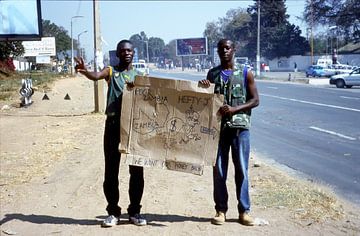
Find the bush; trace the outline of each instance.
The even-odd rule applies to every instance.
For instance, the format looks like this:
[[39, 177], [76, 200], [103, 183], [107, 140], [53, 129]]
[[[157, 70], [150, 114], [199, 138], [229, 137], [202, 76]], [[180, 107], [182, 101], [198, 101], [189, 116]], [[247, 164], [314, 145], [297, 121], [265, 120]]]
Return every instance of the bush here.
[[15, 71], [15, 67], [13, 61], [13, 59], [12, 58], [8, 58], [3, 61], [0, 61], [0, 71], [7, 74], [11, 72]]

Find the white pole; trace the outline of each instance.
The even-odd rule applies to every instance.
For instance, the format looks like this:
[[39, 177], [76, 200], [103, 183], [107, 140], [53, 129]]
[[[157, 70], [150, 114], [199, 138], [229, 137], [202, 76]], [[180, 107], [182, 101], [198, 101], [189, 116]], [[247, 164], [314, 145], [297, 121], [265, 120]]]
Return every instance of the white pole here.
[[73, 43], [73, 19], [76, 18], [81, 18], [84, 16], [80, 16], [79, 15], [71, 17], [71, 75], [75, 74], [74, 73], [74, 68], [73, 70], [74, 65], [74, 61], [73, 56], [74, 58], [73, 51], [73, 46], [74, 48]]
[[258, 0], [258, 17], [257, 28], [258, 26], [257, 35], [257, 49], [256, 62], [257, 64], [256, 77], [257, 75], [259, 79], [260, 77], [260, 0]]

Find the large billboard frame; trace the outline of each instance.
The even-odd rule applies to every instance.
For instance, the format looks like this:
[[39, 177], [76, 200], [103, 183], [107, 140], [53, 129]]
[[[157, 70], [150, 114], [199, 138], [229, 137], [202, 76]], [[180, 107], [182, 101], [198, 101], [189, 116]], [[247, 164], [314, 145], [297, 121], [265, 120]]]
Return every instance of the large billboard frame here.
[[176, 39], [176, 56], [192, 56], [207, 55], [208, 47], [207, 40], [206, 36], [201, 38], [192, 38]]
[[[42, 28], [41, 5], [41, 0], [29, 0], [25, 1], [17, 0], [1, 0], [2, 6], [0, 6], [0, 41], [28, 41], [41, 40], [42, 34]], [[29, 9], [33, 9], [36, 11], [29, 13]]]

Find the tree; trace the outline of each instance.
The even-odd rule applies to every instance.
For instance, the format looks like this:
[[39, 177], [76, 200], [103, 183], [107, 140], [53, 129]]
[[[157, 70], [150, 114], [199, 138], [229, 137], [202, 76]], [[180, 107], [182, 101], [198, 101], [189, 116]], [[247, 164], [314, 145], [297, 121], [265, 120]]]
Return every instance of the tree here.
[[[303, 54], [309, 51], [309, 45], [306, 39], [301, 36], [301, 30], [296, 26], [289, 23], [288, 19], [289, 17], [286, 13], [285, 0], [261, 0], [260, 12], [261, 22], [260, 29], [261, 55], [271, 59], [284, 56], [287, 57], [298, 54]], [[258, 2], [254, 0], [256, 3], [248, 8], [248, 12], [251, 17], [251, 21], [249, 25], [252, 30], [249, 34], [249, 39], [248, 43], [245, 47], [245, 50], [251, 58], [255, 58], [256, 53], [257, 29], [257, 20]]]
[[346, 42], [351, 40], [360, 41], [360, 1], [356, 0], [307, 0], [304, 13], [304, 18], [308, 24], [312, 27], [319, 26], [325, 26], [329, 27], [333, 26], [337, 26], [337, 31], [339, 35], [343, 35]]
[[70, 58], [71, 55], [67, 55], [66, 52], [67, 50], [71, 49], [71, 38], [68, 34], [67, 30], [61, 26], [57, 26], [56, 24], [52, 23], [48, 20], [42, 20], [43, 33], [43, 37], [55, 37], [56, 39], [56, 52], [58, 53], [62, 53], [65, 57]]
[[25, 51], [21, 41], [3, 41], [1, 42], [0, 43], [0, 71], [4, 73], [6, 71], [14, 71], [15, 67], [13, 63], [13, 58], [19, 56], [23, 55]]
[[[309, 51], [309, 44], [305, 38], [301, 36], [301, 31], [298, 26], [289, 23], [284, 0], [261, 0], [261, 27], [260, 31], [261, 51], [261, 55], [270, 59], [278, 57], [302, 54]], [[258, 1], [253, 0], [255, 3], [246, 10], [240, 8], [236, 9], [231, 9], [226, 13], [226, 17], [220, 19], [216, 22], [207, 23], [206, 28], [203, 35], [207, 37], [209, 41], [217, 42], [221, 38], [225, 37], [230, 39], [236, 43], [236, 56], [246, 56], [252, 59], [256, 59], [257, 45], [257, 19]]]
[[210, 53], [208, 54], [211, 54], [214, 47], [216, 47], [217, 42], [222, 38], [223, 38], [223, 34], [222, 32], [220, 23], [218, 22], [212, 21], [214, 22], [210, 22], [206, 23], [205, 30], [203, 34], [205, 38], [206, 37], [207, 37]]
[[162, 56], [162, 53], [165, 47], [165, 43], [164, 42], [161, 38], [155, 37], [150, 37], [149, 39], [148, 46], [150, 61], [156, 61], [156, 59]]
[[138, 56], [140, 59], [146, 58], [146, 43], [143, 41], [147, 41], [148, 39], [144, 31], [143, 31], [139, 33], [141, 34], [135, 34], [130, 37], [130, 41], [132, 41], [134, 48], [136, 48]]
[[22, 41], [1, 41], [0, 44], [0, 61], [4, 61], [9, 58], [12, 58], [23, 55], [25, 52], [24, 48], [22, 44]]

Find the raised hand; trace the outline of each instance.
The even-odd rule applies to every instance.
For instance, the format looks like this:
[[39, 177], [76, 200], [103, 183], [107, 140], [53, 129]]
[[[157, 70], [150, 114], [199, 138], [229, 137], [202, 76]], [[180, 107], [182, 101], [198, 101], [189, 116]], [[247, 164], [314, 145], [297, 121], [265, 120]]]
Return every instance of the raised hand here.
[[74, 57], [75, 63], [76, 61], [75, 72], [86, 72], [87, 70], [85, 66], [84, 61], [82, 57], [76, 58], [78, 57]]

